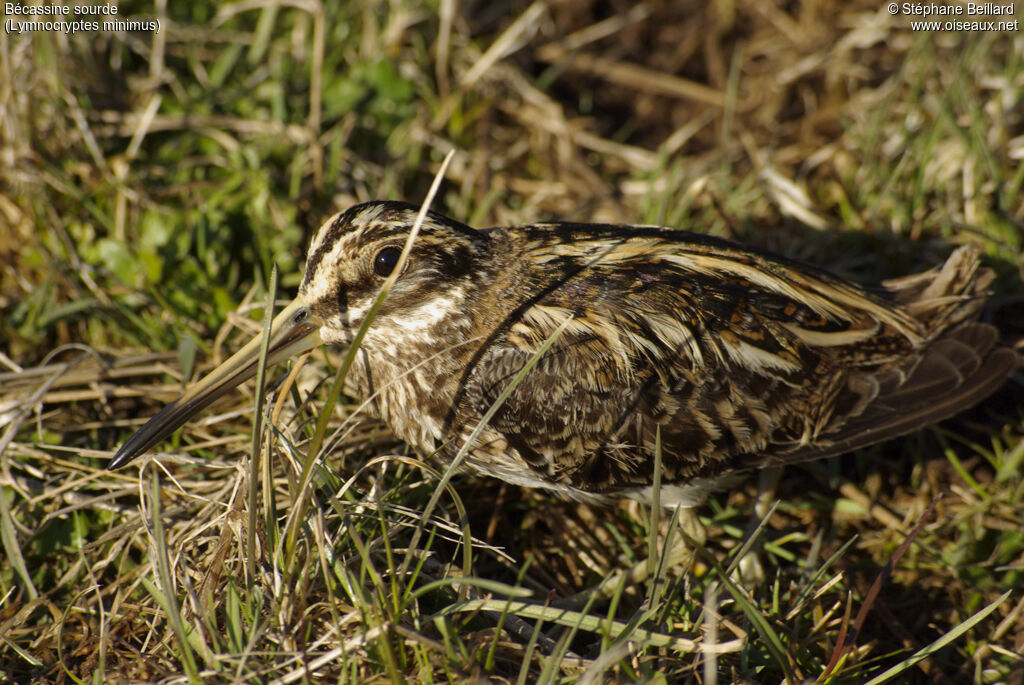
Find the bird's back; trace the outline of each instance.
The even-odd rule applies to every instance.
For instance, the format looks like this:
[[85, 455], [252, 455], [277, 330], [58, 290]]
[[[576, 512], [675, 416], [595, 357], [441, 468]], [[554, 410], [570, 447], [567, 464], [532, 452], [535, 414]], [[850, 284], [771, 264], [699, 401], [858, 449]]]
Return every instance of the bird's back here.
[[942, 268], [887, 283], [874, 293], [814, 268], [705, 237], [663, 230], [562, 224], [508, 232], [506, 249], [525, 267], [505, 287], [504, 312], [467, 368], [447, 422], [454, 435], [465, 435], [550, 334], [568, 319], [561, 337], [504, 401], [469, 465], [508, 479], [508, 472], [524, 474], [518, 481], [579, 494], [613, 495], [641, 491], [653, 483], [655, 441], [660, 440], [664, 483], [685, 485], [683, 499], [696, 499], [723, 477], [742, 470], [833, 455], [900, 435], [956, 414], [991, 393], [1019, 363], [1015, 351], [997, 346], [995, 328], [975, 322], [992, 273], [980, 268], [975, 248], [958, 248]]

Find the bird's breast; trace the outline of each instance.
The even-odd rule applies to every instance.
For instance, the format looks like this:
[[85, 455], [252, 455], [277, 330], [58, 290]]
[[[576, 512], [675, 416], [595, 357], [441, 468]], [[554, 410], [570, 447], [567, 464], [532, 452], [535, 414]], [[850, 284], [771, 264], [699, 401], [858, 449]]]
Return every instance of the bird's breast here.
[[409, 316], [372, 323], [360, 348], [360, 364], [353, 365], [352, 379], [362, 398], [368, 400], [375, 413], [389, 425], [397, 436], [423, 454], [430, 454], [447, 439], [445, 432], [446, 420], [452, 412], [464, 371], [480, 344], [479, 336], [475, 336], [468, 325], [451, 316], [451, 304], [436, 302]]

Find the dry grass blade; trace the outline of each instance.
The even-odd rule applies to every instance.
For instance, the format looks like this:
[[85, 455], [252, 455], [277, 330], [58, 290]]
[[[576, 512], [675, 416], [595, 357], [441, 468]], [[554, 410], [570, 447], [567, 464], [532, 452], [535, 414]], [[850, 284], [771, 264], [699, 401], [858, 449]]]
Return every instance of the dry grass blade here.
[[830, 676], [844, 654], [853, 647], [862, 627], [871, 608], [877, 598], [882, 585], [891, 575], [896, 564], [929, 520], [940, 500], [941, 494], [931, 502], [915, 526], [879, 573], [866, 595], [864, 601], [855, 618], [851, 630], [847, 634], [845, 622], [839, 634], [836, 645], [829, 662], [825, 670], [824, 677]]
[[[283, 383], [267, 372], [268, 411], [252, 412], [261, 392], [250, 382], [177, 432], [137, 474], [103, 470], [114, 449], [190, 381], [260, 331], [265, 285], [278, 263], [282, 293], [297, 288], [310, 233], [324, 218], [368, 199], [423, 199], [437, 169], [449, 164], [431, 206], [478, 228], [554, 220], [666, 225], [742, 241], [873, 283], [932, 267], [962, 243], [976, 242], [996, 276], [985, 317], [1010, 344], [1024, 337], [1024, 213], [1022, 37], [1019, 31], [914, 30], [914, 18], [861, 3], [708, 3], [697, 13], [687, 3], [512, 2], [505, 4], [409, 0], [376, 3], [198, 2], [128, 3], [118, 14], [160, 19], [161, 31], [27, 31], [0, 34], [0, 512], [0, 667], [8, 681], [408, 682], [779, 682], [818, 675], [835, 682], [1016, 682], [1024, 648], [1024, 603], [1004, 599], [1020, 587], [1023, 539], [1024, 387], [1019, 374], [989, 402], [932, 430], [785, 473], [774, 509], [758, 529], [764, 577], [731, 587], [724, 559], [741, 556], [757, 496], [752, 483], [738, 482], [702, 507], [707, 555], [680, 569], [667, 563], [668, 516], [628, 503], [607, 509], [477, 477], [456, 477], [407, 449], [371, 414], [378, 398], [350, 398], [334, 372], [356, 362], [329, 348], [294, 366]], [[153, 533], [151, 502], [159, 506], [162, 534]]]
[[595, 75], [620, 87], [631, 88], [657, 94], [692, 100], [718, 107], [725, 107], [727, 100], [726, 94], [691, 81], [651, 70], [636, 65], [578, 52], [571, 55], [557, 45], [548, 45], [538, 49], [537, 56], [543, 61], [552, 63], [567, 60], [570, 69], [574, 69]]

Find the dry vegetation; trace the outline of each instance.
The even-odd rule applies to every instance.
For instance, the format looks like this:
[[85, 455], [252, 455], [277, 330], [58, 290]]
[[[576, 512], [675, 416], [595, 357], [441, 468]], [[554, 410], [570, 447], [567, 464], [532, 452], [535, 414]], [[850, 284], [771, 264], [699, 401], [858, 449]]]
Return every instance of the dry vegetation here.
[[[763, 531], [765, 577], [741, 589], [728, 579], [752, 509], [753, 483], [720, 495], [702, 510], [711, 531], [706, 551], [691, 568], [662, 570], [646, 583], [610, 583], [610, 601], [591, 592], [605, 579], [644, 560], [670, 526], [640, 508], [596, 509], [486, 480], [456, 478], [431, 508], [439, 477], [348, 399], [324, 407], [338, 351], [320, 353], [267, 397], [271, 422], [249, 500], [253, 383], [218, 404], [139, 470], [104, 472], [111, 451], [187, 381], [258, 332], [272, 263], [281, 269], [283, 291], [295, 291], [309, 235], [326, 216], [361, 199], [420, 200], [447, 149], [457, 152], [435, 208], [478, 226], [550, 218], [661, 223], [742, 239], [870, 281], [933, 265], [964, 240], [980, 241], [999, 276], [988, 315], [1011, 341], [1024, 335], [1024, 164], [1024, 33], [915, 32], [878, 2], [572, 2], [376, 1], [334, 4], [265, 2], [121, 4], [121, 15], [161, 16], [161, 32], [0, 35], [0, 682], [389, 682], [870, 682], [1003, 683], [1024, 683], [1024, 392], [1019, 375], [984, 406], [919, 435], [787, 473]], [[301, 477], [318, 412], [332, 411], [331, 436], [305, 483]]]

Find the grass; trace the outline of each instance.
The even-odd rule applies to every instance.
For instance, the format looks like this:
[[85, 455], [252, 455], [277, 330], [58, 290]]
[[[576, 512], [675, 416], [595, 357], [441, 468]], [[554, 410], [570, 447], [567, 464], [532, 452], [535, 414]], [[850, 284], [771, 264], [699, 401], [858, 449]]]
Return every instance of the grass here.
[[[267, 396], [262, 440], [253, 448], [253, 383], [187, 426], [141, 469], [107, 474], [104, 462], [127, 436], [187, 383], [259, 332], [275, 264], [282, 294], [295, 292], [310, 235], [328, 215], [362, 199], [422, 200], [447, 151], [455, 153], [434, 207], [477, 226], [549, 219], [663, 223], [740, 239], [871, 282], [935, 265], [960, 242], [979, 241], [998, 277], [987, 315], [1011, 342], [1024, 336], [1024, 165], [1024, 40], [1019, 33], [917, 33], [876, 5], [819, 0], [799, 5], [641, 4], [620, 13], [595, 3], [398, 2], [329, 5], [169, 3], [158, 33], [0, 34], [0, 365], [0, 681], [429, 682], [897, 682], [1014, 683], [1024, 677], [1024, 392], [1019, 375], [984, 405], [929, 431], [787, 473], [761, 533], [765, 578], [743, 587], [728, 572], [746, 536], [755, 490], [749, 483], [715, 497], [701, 511], [710, 530], [705, 552], [688, 568], [660, 568], [643, 584], [623, 573], [663, 550], [670, 518], [630, 504], [603, 510], [484, 479], [445, 479], [437, 464], [417, 458], [343, 393], [331, 401], [329, 387], [343, 350], [317, 352]], [[121, 15], [157, 16], [154, 5], [119, 4]], [[328, 417], [322, 449], [310, 451], [318, 417]]]

